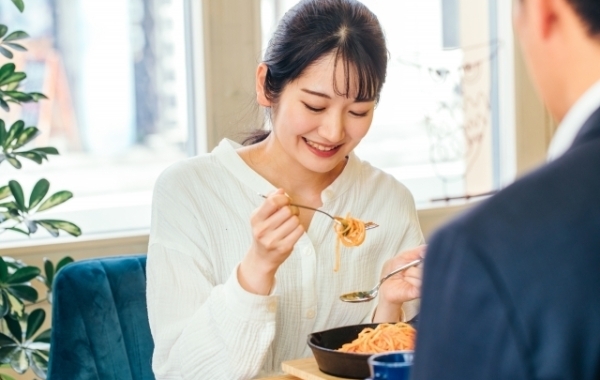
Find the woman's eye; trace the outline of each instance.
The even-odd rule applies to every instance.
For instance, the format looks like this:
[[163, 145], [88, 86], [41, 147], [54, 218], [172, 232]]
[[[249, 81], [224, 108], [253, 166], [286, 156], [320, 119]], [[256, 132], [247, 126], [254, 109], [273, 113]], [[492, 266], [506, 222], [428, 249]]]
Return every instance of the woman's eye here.
[[305, 103], [303, 103], [308, 110], [315, 112], [319, 112], [324, 110], [326, 108], [319, 108], [313, 107]]
[[360, 113], [361, 112], [358, 112], [350, 111], [351, 114], [358, 117], [363, 117], [367, 116], [369, 112], [368, 111]]

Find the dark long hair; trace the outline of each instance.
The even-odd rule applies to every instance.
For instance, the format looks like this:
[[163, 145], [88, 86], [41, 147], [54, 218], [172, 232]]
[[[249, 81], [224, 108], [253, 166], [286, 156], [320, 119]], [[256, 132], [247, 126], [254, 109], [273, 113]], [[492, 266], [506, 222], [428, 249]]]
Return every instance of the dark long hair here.
[[[357, 0], [302, 0], [288, 11], [280, 21], [269, 43], [263, 60], [268, 69], [265, 81], [265, 95], [273, 104], [277, 102], [286, 85], [301, 76], [305, 69], [322, 57], [330, 53], [335, 53], [335, 63], [342, 62], [345, 75], [343, 85], [334, 84], [334, 89], [338, 95], [348, 96], [350, 87], [350, 73], [355, 72], [358, 77], [358, 89], [357, 100], [378, 100], [386, 75], [388, 56], [384, 35], [377, 17], [365, 6]], [[264, 140], [271, 132], [260, 129], [250, 133], [241, 144], [250, 145]]]

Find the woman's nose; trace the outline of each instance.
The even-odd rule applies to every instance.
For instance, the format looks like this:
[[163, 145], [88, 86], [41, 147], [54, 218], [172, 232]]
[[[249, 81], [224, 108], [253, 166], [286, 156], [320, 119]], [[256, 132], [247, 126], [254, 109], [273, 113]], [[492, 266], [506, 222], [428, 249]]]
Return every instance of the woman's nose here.
[[345, 136], [344, 121], [342, 115], [331, 115], [331, 117], [326, 118], [323, 122], [319, 128], [318, 133], [323, 138], [332, 143], [337, 143], [343, 140]]

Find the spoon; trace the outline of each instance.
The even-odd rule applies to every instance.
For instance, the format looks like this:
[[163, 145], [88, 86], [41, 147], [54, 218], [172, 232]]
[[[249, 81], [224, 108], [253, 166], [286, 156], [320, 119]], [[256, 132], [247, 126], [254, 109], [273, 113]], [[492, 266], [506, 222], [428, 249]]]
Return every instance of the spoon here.
[[378, 293], [379, 289], [383, 282], [392, 276], [413, 266], [415, 266], [421, 263], [423, 259], [417, 259], [402, 266], [394, 270], [381, 279], [379, 283], [372, 289], [367, 291], [360, 291], [344, 294], [340, 296], [340, 300], [347, 302], [352, 302], [354, 303], [370, 301], [376, 297]]

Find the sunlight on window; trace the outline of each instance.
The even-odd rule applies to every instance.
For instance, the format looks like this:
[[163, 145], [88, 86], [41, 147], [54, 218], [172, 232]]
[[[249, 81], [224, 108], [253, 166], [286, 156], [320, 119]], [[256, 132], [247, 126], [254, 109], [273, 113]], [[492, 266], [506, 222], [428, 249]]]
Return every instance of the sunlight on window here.
[[[28, 91], [42, 91], [50, 100], [28, 104], [3, 117], [8, 120], [24, 119], [29, 125], [37, 125], [43, 133], [34, 143], [40, 146], [55, 146], [61, 153], [42, 166], [29, 162], [19, 171], [5, 164], [0, 169], [0, 178], [17, 179], [28, 191], [40, 177], [50, 180], [52, 190], [69, 189], [75, 197], [55, 211], [76, 213], [70, 219], [80, 225], [84, 233], [113, 231], [146, 227], [149, 222], [149, 208], [121, 217], [114, 211], [138, 204], [149, 204], [153, 185], [158, 175], [170, 164], [188, 156], [188, 135], [185, 42], [182, 1], [130, 0], [27, 0], [27, 10], [21, 15], [10, 2], [0, 2], [0, 22], [28, 31], [31, 38], [23, 41], [29, 51], [19, 55], [16, 65], [29, 74], [25, 86]], [[103, 210], [103, 213], [90, 213], [85, 210]]]

